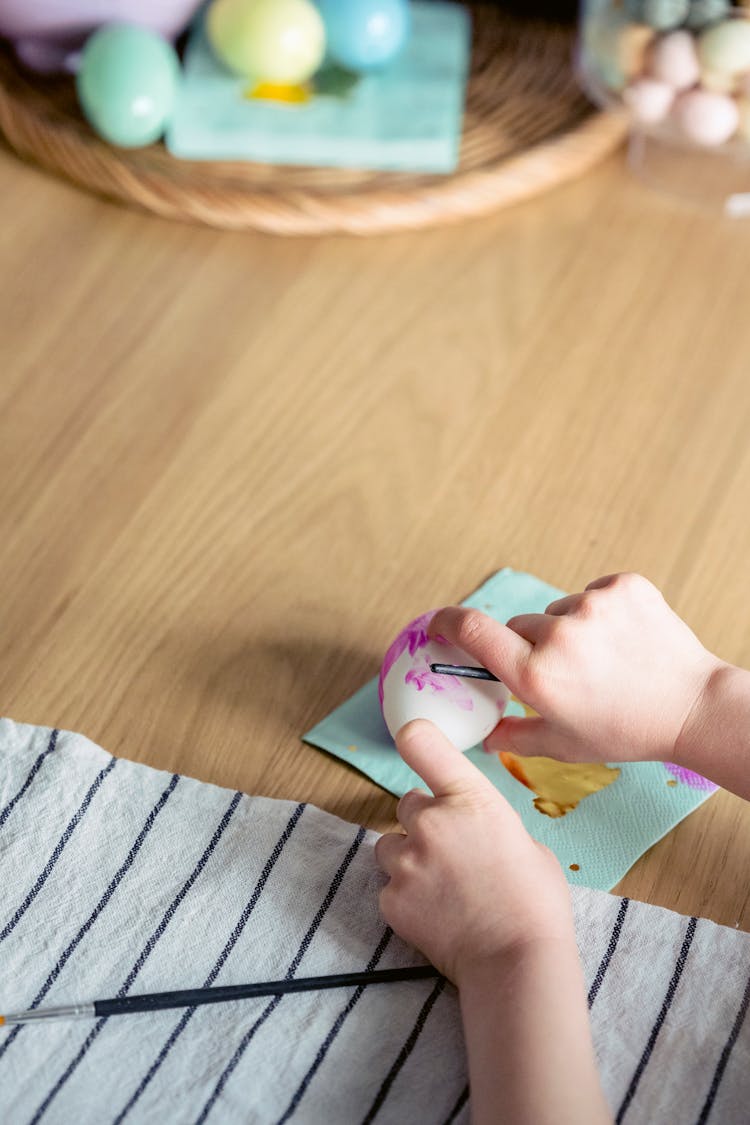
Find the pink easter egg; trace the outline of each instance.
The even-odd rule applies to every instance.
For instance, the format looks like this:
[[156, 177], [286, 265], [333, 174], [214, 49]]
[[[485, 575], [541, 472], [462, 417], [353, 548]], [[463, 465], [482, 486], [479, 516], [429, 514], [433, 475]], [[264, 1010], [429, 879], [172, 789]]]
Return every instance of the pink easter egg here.
[[654, 125], [664, 120], [668, 115], [674, 101], [675, 95], [673, 87], [664, 82], [644, 77], [635, 81], [628, 86], [623, 93], [623, 100], [636, 122], [645, 125]]
[[713, 147], [728, 141], [736, 132], [739, 122], [739, 113], [736, 102], [729, 96], [700, 89], [696, 89], [681, 95], [677, 100], [673, 111], [675, 120], [685, 136], [695, 143], [704, 146]]
[[433, 672], [430, 664], [471, 665], [476, 663], [468, 654], [446, 643], [429, 637], [428, 627], [434, 611], [420, 616], [405, 627], [391, 644], [383, 660], [378, 687], [382, 714], [393, 738], [405, 723], [418, 718], [428, 719], [436, 725], [460, 751], [465, 751], [480, 743], [499, 722], [509, 699], [508, 689], [500, 682], [465, 678]]
[[677, 30], [656, 40], [650, 50], [648, 70], [651, 76], [679, 91], [687, 90], [698, 82], [700, 75], [700, 70], [694, 38], [687, 30]]

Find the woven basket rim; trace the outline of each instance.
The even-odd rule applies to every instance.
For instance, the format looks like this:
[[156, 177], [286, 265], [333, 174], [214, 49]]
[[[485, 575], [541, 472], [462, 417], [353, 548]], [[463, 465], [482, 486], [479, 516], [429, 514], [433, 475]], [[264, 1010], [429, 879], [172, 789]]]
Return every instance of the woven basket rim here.
[[573, 29], [525, 20], [482, 7], [475, 10], [475, 32], [460, 164], [456, 172], [444, 176], [265, 166], [238, 162], [182, 161], [170, 156], [161, 144], [138, 150], [113, 149], [94, 135], [78, 111], [71, 79], [41, 80], [21, 68], [8, 46], [0, 46], [0, 130], [10, 148], [22, 157], [90, 191], [168, 218], [196, 222], [226, 229], [256, 229], [277, 234], [319, 234], [339, 231], [372, 234], [458, 222], [525, 200], [586, 172], [619, 146], [627, 133], [622, 116], [595, 109], [578, 89], [570, 67], [565, 71], [566, 51], [572, 53]]

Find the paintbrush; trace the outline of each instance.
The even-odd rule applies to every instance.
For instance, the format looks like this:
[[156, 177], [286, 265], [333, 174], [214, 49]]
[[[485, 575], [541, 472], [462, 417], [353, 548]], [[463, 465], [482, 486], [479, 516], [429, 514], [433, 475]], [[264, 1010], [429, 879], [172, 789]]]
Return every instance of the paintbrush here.
[[114, 998], [44, 1009], [31, 1009], [0, 1017], [0, 1027], [55, 1019], [80, 1018], [97, 1018], [226, 1002], [256, 997], [277, 996], [289, 993], [360, 986], [440, 977], [439, 971], [430, 964], [381, 970], [374, 970], [206, 988], [189, 989]]
[[430, 668], [433, 673], [458, 676], [497, 682], [500, 682], [498, 677], [484, 667], [464, 666], [436, 663], [431, 663]]

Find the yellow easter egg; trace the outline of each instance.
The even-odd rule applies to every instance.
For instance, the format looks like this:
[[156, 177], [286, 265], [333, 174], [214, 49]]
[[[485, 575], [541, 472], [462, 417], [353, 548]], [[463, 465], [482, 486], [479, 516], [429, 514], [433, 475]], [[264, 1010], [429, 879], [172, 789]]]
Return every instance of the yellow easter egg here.
[[209, 41], [219, 60], [235, 73], [280, 85], [292, 86], [303, 83], [314, 74], [323, 60], [325, 49], [325, 33], [322, 19], [312, 0], [214, 0], [208, 11], [206, 25]]
[[734, 75], [750, 72], [750, 21], [745, 19], [729, 19], [710, 27], [701, 34], [698, 41], [698, 53], [701, 69], [714, 73]]

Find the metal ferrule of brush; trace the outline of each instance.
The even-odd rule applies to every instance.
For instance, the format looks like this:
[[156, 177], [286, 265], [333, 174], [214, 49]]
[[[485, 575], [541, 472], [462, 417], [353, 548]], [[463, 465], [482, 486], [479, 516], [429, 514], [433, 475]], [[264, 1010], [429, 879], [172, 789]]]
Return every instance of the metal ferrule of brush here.
[[95, 1008], [93, 1003], [63, 1006], [8, 1014], [4, 1018], [4, 1025], [20, 1024], [39, 1021], [58, 1019], [81, 1018], [93, 1018], [95, 1014]]

